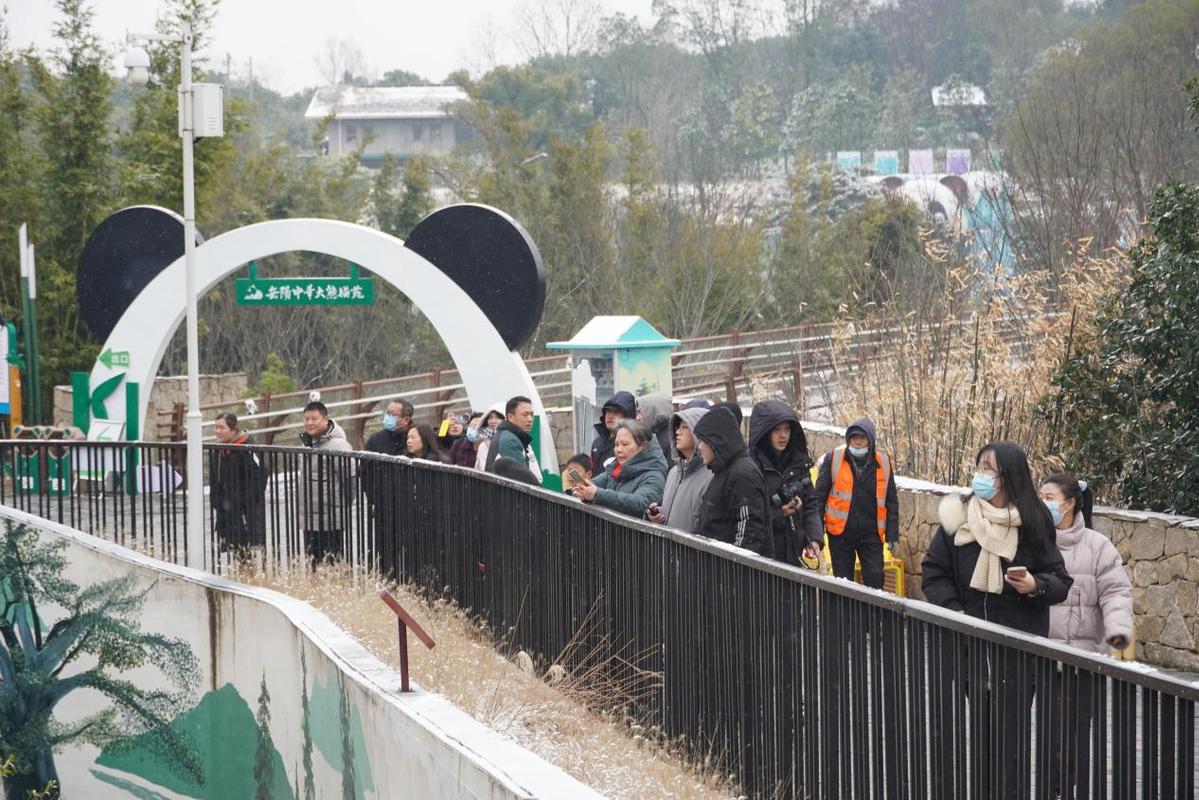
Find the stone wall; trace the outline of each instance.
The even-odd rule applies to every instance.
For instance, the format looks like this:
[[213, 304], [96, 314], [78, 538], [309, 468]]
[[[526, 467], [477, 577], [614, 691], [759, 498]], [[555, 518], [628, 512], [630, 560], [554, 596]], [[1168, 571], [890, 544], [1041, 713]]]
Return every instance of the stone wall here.
[[[1199, 519], [1101, 507], [1094, 509], [1094, 528], [1111, 540], [1120, 553], [1133, 587], [1137, 659], [1171, 668], [1199, 671]], [[942, 497], [963, 489], [900, 477], [896, 479], [900, 505], [900, 541], [895, 553], [905, 564], [907, 596], [923, 599], [920, 585], [921, 562], [938, 524], [937, 509]], [[819, 423], [803, 422], [812, 454], [817, 458], [843, 442], [843, 429]]]
[[[159, 376], [155, 381], [146, 410], [146, 419], [142, 421], [141, 441], [159, 441], [169, 438], [165, 428], [176, 403], [187, 404], [187, 376]], [[205, 406], [221, 403], [236, 403], [246, 392], [249, 383], [244, 372], [200, 376], [200, 405]], [[56, 386], [54, 390], [54, 424], [73, 424], [73, 392], [71, 386]]]

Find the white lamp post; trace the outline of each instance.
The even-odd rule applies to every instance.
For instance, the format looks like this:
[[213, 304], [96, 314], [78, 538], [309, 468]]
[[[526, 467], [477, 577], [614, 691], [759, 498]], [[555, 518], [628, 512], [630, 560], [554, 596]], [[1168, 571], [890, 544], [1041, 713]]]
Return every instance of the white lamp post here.
[[195, 208], [193, 146], [195, 138], [223, 136], [222, 98], [220, 85], [192, 83], [192, 34], [189, 22], [182, 20], [178, 37], [155, 34], [133, 34], [124, 60], [130, 83], [143, 86], [149, 79], [150, 58], [138, 41], [165, 41], [178, 43], [180, 52], [179, 129], [182, 145], [187, 352], [188, 408], [186, 416], [187, 518], [187, 534], [186, 559], [189, 566], [202, 569], [206, 566], [203, 523], [203, 492], [202, 421], [199, 405], [199, 373], [197, 291], [195, 269]]

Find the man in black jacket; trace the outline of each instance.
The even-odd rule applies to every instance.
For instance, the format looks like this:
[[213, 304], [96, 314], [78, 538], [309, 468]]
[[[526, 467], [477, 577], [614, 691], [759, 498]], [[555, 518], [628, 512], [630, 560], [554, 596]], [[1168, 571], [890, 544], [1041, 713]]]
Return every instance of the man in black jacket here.
[[[386, 572], [394, 569], [398, 550], [398, 520], [401, 500], [386, 479], [390, 465], [367, 460], [361, 463], [361, 482], [375, 522], [375, 529], [381, 568]], [[365, 443], [365, 451], [391, 456], [403, 455], [406, 451], [406, 443], [408, 432], [412, 425], [414, 410], [412, 404], [402, 398], [388, 402], [383, 419], [383, 428], [370, 436]]]
[[748, 451], [737, 421], [730, 410], [717, 407], [700, 419], [693, 432], [705, 463], [714, 475], [706, 491], [700, 515], [699, 533], [710, 538], [721, 540], [766, 556], [772, 556], [773, 550], [770, 529], [768, 501], [763, 473]]
[[215, 531], [221, 551], [254, 546], [265, 546], [265, 515], [264, 494], [269, 471], [257, 453], [242, 446], [252, 443], [249, 435], [239, 430], [239, 422], [236, 415], [230, 413], [218, 416], [214, 424], [214, 433], [221, 448], [210, 451], [210, 502], [214, 512]]
[[796, 412], [781, 400], [766, 400], [754, 406], [750, 420], [749, 449], [764, 474], [766, 491], [770, 502], [770, 518], [773, 537], [773, 558], [786, 563], [798, 564], [802, 554], [815, 559], [823, 545], [823, 528], [810, 472], [813, 462], [808, 450], [805, 434]]
[[615, 457], [613, 437], [616, 423], [623, 419], [635, 419], [637, 414], [636, 398], [628, 391], [617, 391], [601, 408], [600, 421], [595, 424], [596, 437], [591, 448], [592, 472], [597, 475], [604, 472], [607, 462]]
[[[889, 454], [877, 450], [875, 424], [868, 418], [860, 418], [846, 429], [846, 445], [831, 452], [822, 460], [816, 484], [816, 501], [823, 515], [834, 576], [853, 580], [855, 557], [861, 565], [864, 584], [873, 588], [883, 588], [883, 539], [893, 549], [898, 540], [898, 500], [892, 464]], [[834, 462], [838, 465], [837, 474], [833, 474]]]

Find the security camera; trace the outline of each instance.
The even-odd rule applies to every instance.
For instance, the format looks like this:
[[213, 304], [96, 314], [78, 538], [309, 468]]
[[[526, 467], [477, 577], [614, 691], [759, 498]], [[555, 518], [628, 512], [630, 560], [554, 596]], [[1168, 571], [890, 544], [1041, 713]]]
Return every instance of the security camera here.
[[148, 54], [144, 48], [137, 44], [130, 44], [124, 55], [124, 65], [127, 71], [127, 77], [130, 84], [137, 86], [143, 86], [148, 83], [149, 75], [150, 59]]

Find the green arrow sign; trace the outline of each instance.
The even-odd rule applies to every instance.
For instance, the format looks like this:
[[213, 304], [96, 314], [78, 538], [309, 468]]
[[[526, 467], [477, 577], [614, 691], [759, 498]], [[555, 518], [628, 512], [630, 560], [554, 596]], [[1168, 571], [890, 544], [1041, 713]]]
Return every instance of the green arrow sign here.
[[110, 369], [117, 367], [129, 367], [130, 361], [128, 351], [114, 351], [107, 349], [99, 356], [98, 360], [101, 364]]
[[237, 304], [248, 306], [371, 305], [374, 301], [373, 279], [360, 277], [358, 265], [352, 265], [350, 278], [305, 277], [285, 278], [257, 278], [256, 273], [256, 263], [250, 262], [247, 278], [240, 278], [235, 281]]

